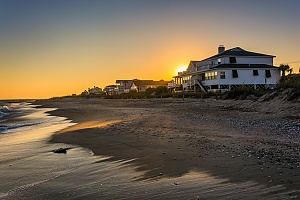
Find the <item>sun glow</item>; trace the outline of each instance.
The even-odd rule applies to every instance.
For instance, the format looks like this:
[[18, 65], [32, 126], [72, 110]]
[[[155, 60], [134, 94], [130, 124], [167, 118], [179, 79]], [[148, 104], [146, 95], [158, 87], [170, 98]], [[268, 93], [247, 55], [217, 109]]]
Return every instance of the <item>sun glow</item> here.
[[176, 73], [186, 71], [186, 70], [188, 66], [182, 65], [178, 67], [177, 66]]

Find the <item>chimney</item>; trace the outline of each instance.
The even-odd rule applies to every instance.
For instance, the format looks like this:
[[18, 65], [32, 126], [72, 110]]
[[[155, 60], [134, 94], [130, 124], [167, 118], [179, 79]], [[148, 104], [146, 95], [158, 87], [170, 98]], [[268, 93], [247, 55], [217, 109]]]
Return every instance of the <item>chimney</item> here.
[[218, 50], [218, 54], [219, 54], [225, 51], [225, 46], [223, 45], [219, 45]]

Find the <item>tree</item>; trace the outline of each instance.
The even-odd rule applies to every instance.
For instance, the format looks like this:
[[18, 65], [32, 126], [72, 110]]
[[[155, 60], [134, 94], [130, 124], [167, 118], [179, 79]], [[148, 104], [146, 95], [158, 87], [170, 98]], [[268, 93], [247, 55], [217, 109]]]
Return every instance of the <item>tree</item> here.
[[280, 64], [279, 68], [282, 73], [282, 77], [284, 78], [285, 76], [285, 72], [290, 71], [290, 66], [287, 64]]
[[158, 95], [162, 95], [163, 93], [167, 93], [168, 92], [168, 88], [165, 86], [158, 86], [156, 89], [155, 94]]

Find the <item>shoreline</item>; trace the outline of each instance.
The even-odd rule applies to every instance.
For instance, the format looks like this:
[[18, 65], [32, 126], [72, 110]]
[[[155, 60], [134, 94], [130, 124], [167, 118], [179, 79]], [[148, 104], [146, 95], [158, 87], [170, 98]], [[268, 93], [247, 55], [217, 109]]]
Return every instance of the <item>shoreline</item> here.
[[[54, 107], [59, 108], [49, 114], [66, 117], [79, 125], [80, 129], [66, 130], [62, 133], [55, 133], [49, 142], [75, 144], [92, 150], [95, 155], [109, 156], [108, 161], [130, 160], [129, 164], [135, 167], [137, 171], [144, 172], [143, 177], [137, 177], [136, 180], [158, 180], [164, 177], [180, 177], [192, 171], [207, 172], [213, 176], [223, 178], [235, 183], [251, 181], [268, 186], [267, 187], [284, 185], [286, 192], [296, 193], [299, 197], [300, 180], [299, 163], [300, 159], [298, 152], [299, 144], [298, 119], [290, 120], [297, 114], [296, 109], [288, 110], [292, 105], [283, 105], [270, 110], [271, 103], [244, 101], [232, 101], [209, 99], [188, 99], [184, 101], [177, 99], [122, 100], [86, 99], [63, 99], [55, 100], [37, 101], [33, 104], [40, 104], [44, 107]], [[85, 124], [89, 122], [95, 122], [92, 126]]]

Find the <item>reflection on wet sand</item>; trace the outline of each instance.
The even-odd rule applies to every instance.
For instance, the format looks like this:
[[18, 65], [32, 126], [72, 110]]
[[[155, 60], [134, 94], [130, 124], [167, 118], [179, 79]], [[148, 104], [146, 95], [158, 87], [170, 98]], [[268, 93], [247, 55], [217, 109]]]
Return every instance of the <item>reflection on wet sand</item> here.
[[106, 122], [100, 121], [98, 121], [94, 120], [96, 121], [91, 121], [83, 122], [74, 125], [61, 130], [57, 132], [57, 134], [69, 132], [74, 131], [85, 129], [94, 128], [98, 128], [106, 126], [112, 124], [116, 123], [121, 122], [121, 120], [117, 120], [105, 121]]

